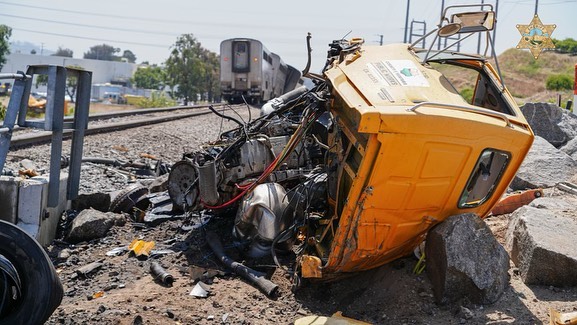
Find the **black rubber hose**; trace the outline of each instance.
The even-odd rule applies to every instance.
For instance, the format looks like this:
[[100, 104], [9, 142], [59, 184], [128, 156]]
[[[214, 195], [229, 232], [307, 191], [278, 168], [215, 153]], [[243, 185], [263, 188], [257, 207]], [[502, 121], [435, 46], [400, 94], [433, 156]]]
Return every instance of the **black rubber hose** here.
[[215, 110], [211, 104], [208, 108], [219, 117], [233, 121], [238, 124], [242, 127], [244, 127], [245, 124], [232, 117], [222, 114]]
[[223, 247], [218, 236], [213, 232], [208, 231], [206, 235], [206, 239], [213, 252], [224, 265], [243, 278], [255, 286], [269, 297], [274, 296], [278, 290], [278, 286], [271, 281], [265, 278], [265, 274], [254, 270], [244, 265], [233, 260], [225, 255]]

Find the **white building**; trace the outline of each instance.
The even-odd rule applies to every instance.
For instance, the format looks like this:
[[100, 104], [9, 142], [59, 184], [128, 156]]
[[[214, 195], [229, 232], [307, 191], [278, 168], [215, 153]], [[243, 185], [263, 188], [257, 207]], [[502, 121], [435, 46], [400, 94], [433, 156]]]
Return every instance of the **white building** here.
[[[7, 56], [7, 61], [0, 72], [5, 73], [14, 73], [18, 71], [26, 72], [27, 65], [51, 65], [72, 66], [78, 66], [88, 71], [92, 71], [92, 84], [120, 84], [127, 86], [129, 80], [137, 69], [139, 65], [132, 63], [84, 59], [55, 56], [45, 56], [32, 54], [12, 53]], [[36, 87], [34, 82], [31, 91], [43, 91], [44, 87]]]

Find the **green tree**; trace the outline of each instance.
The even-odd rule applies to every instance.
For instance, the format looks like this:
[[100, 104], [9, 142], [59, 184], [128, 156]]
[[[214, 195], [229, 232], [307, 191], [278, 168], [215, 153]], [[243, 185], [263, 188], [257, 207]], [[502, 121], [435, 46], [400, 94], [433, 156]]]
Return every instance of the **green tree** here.
[[84, 53], [84, 59], [91, 59], [107, 61], [118, 61], [121, 59], [114, 54], [120, 52], [120, 48], [115, 48], [112, 46], [105, 44], [97, 45], [90, 47], [89, 51]]
[[205, 72], [205, 68], [203, 52], [201, 45], [192, 34], [183, 34], [177, 39], [176, 43], [172, 46], [172, 50], [170, 56], [166, 61], [166, 65], [167, 84], [170, 86], [175, 97], [183, 100], [185, 105], [196, 100], [202, 92]]
[[216, 53], [206, 50], [203, 52], [205, 67], [205, 76], [204, 80], [203, 87], [202, 99], [210, 102], [214, 102], [217, 97], [220, 97], [220, 62], [219, 57]]
[[165, 73], [164, 69], [158, 66], [154, 65], [155, 66], [143, 66], [138, 68], [135, 72], [132, 78], [132, 82], [139, 88], [150, 89], [154, 89], [159, 90], [163, 88], [165, 84]]
[[122, 57], [123, 58], [124, 58], [130, 63], [135, 63], [137, 58], [133, 52], [129, 50], [124, 50]]
[[571, 38], [567, 38], [563, 40], [558, 40], [553, 38], [552, 41], [555, 46], [555, 50], [558, 52], [564, 53], [577, 54], [577, 41]]
[[[76, 92], [77, 86], [77, 77], [75, 76], [67, 76], [66, 83], [66, 93], [70, 98], [72, 103], [74, 103], [75, 99]], [[46, 75], [38, 75], [36, 78], [36, 88], [40, 85], [47, 85], [48, 81], [48, 76]], [[72, 68], [80, 70], [84, 70], [84, 68], [79, 66], [74, 65], [70, 65], [65, 68]]]
[[0, 70], [6, 62], [7, 58], [6, 58], [9, 53], [10, 55], [9, 44], [9, 38], [11, 37], [12, 29], [9, 27], [5, 25], [0, 24]]
[[73, 56], [73, 51], [70, 49], [66, 48], [58, 47], [57, 51], [53, 54], [51, 55], [53, 56], [68, 57], [72, 58]]

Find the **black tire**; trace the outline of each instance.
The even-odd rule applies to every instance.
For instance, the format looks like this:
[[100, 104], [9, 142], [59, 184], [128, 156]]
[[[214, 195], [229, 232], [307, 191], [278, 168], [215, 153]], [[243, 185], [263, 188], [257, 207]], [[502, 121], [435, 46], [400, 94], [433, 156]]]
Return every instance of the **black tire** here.
[[0, 324], [43, 324], [60, 304], [63, 297], [63, 289], [52, 263], [44, 250], [35, 239], [13, 224], [0, 220], [0, 253], [12, 263], [18, 274], [21, 284], [21, 297], [13, 303], [9, 311], [6, 311], [4, 315], [0, 315]]

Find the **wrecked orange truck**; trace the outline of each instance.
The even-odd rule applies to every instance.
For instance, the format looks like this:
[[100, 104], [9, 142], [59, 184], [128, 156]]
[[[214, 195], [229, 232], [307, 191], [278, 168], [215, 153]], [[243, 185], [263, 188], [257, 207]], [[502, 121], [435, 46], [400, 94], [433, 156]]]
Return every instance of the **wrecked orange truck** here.
[[[236, 212], [233, 233], [238, 241], [249, 242], [246, 255], [254, 257], [276, 254], [279, 249], [296, 251], [295, 278], [333, 279], [348, 273], [374, 268], [411, 253], [424, 239], [428, 230], [453, 214], [472, 213], [485, 218], [506, 190], [531, 146], [534, 134], [493, 66], [485, 56], [453, 52], [447, 48], [438, 50], [415, 48], [417, 43], [368, 46], [360, 39], [334, 41], [330, 46], [327, 62], [321, 74], [302, 72], [314, 82], [312, 87], [300, 87], [265, 104], [260, 117], [246, 123], [227, 116], [222, 116], [238, 123], [238, 128], [223, 133], [217, 142], [205, 145], [198, 151], [186, 153], [181, 162], [175, 164], [169, 176], [169, 193], [175, 206], [185, 211], [206, 209]], [[445, 10], [438, 29], [426, 35], [434, 38], [432, 44], [456, 34], [466, 37], [483, 33], [492, 46], [491, 31], [496, 23], [492, 5], [476, 5], [483, 10], [461, 12], [473, 6], [450, 6]], [[473, 91], [468, 97], [459, 89], [463, 75], [471, 80]]]

